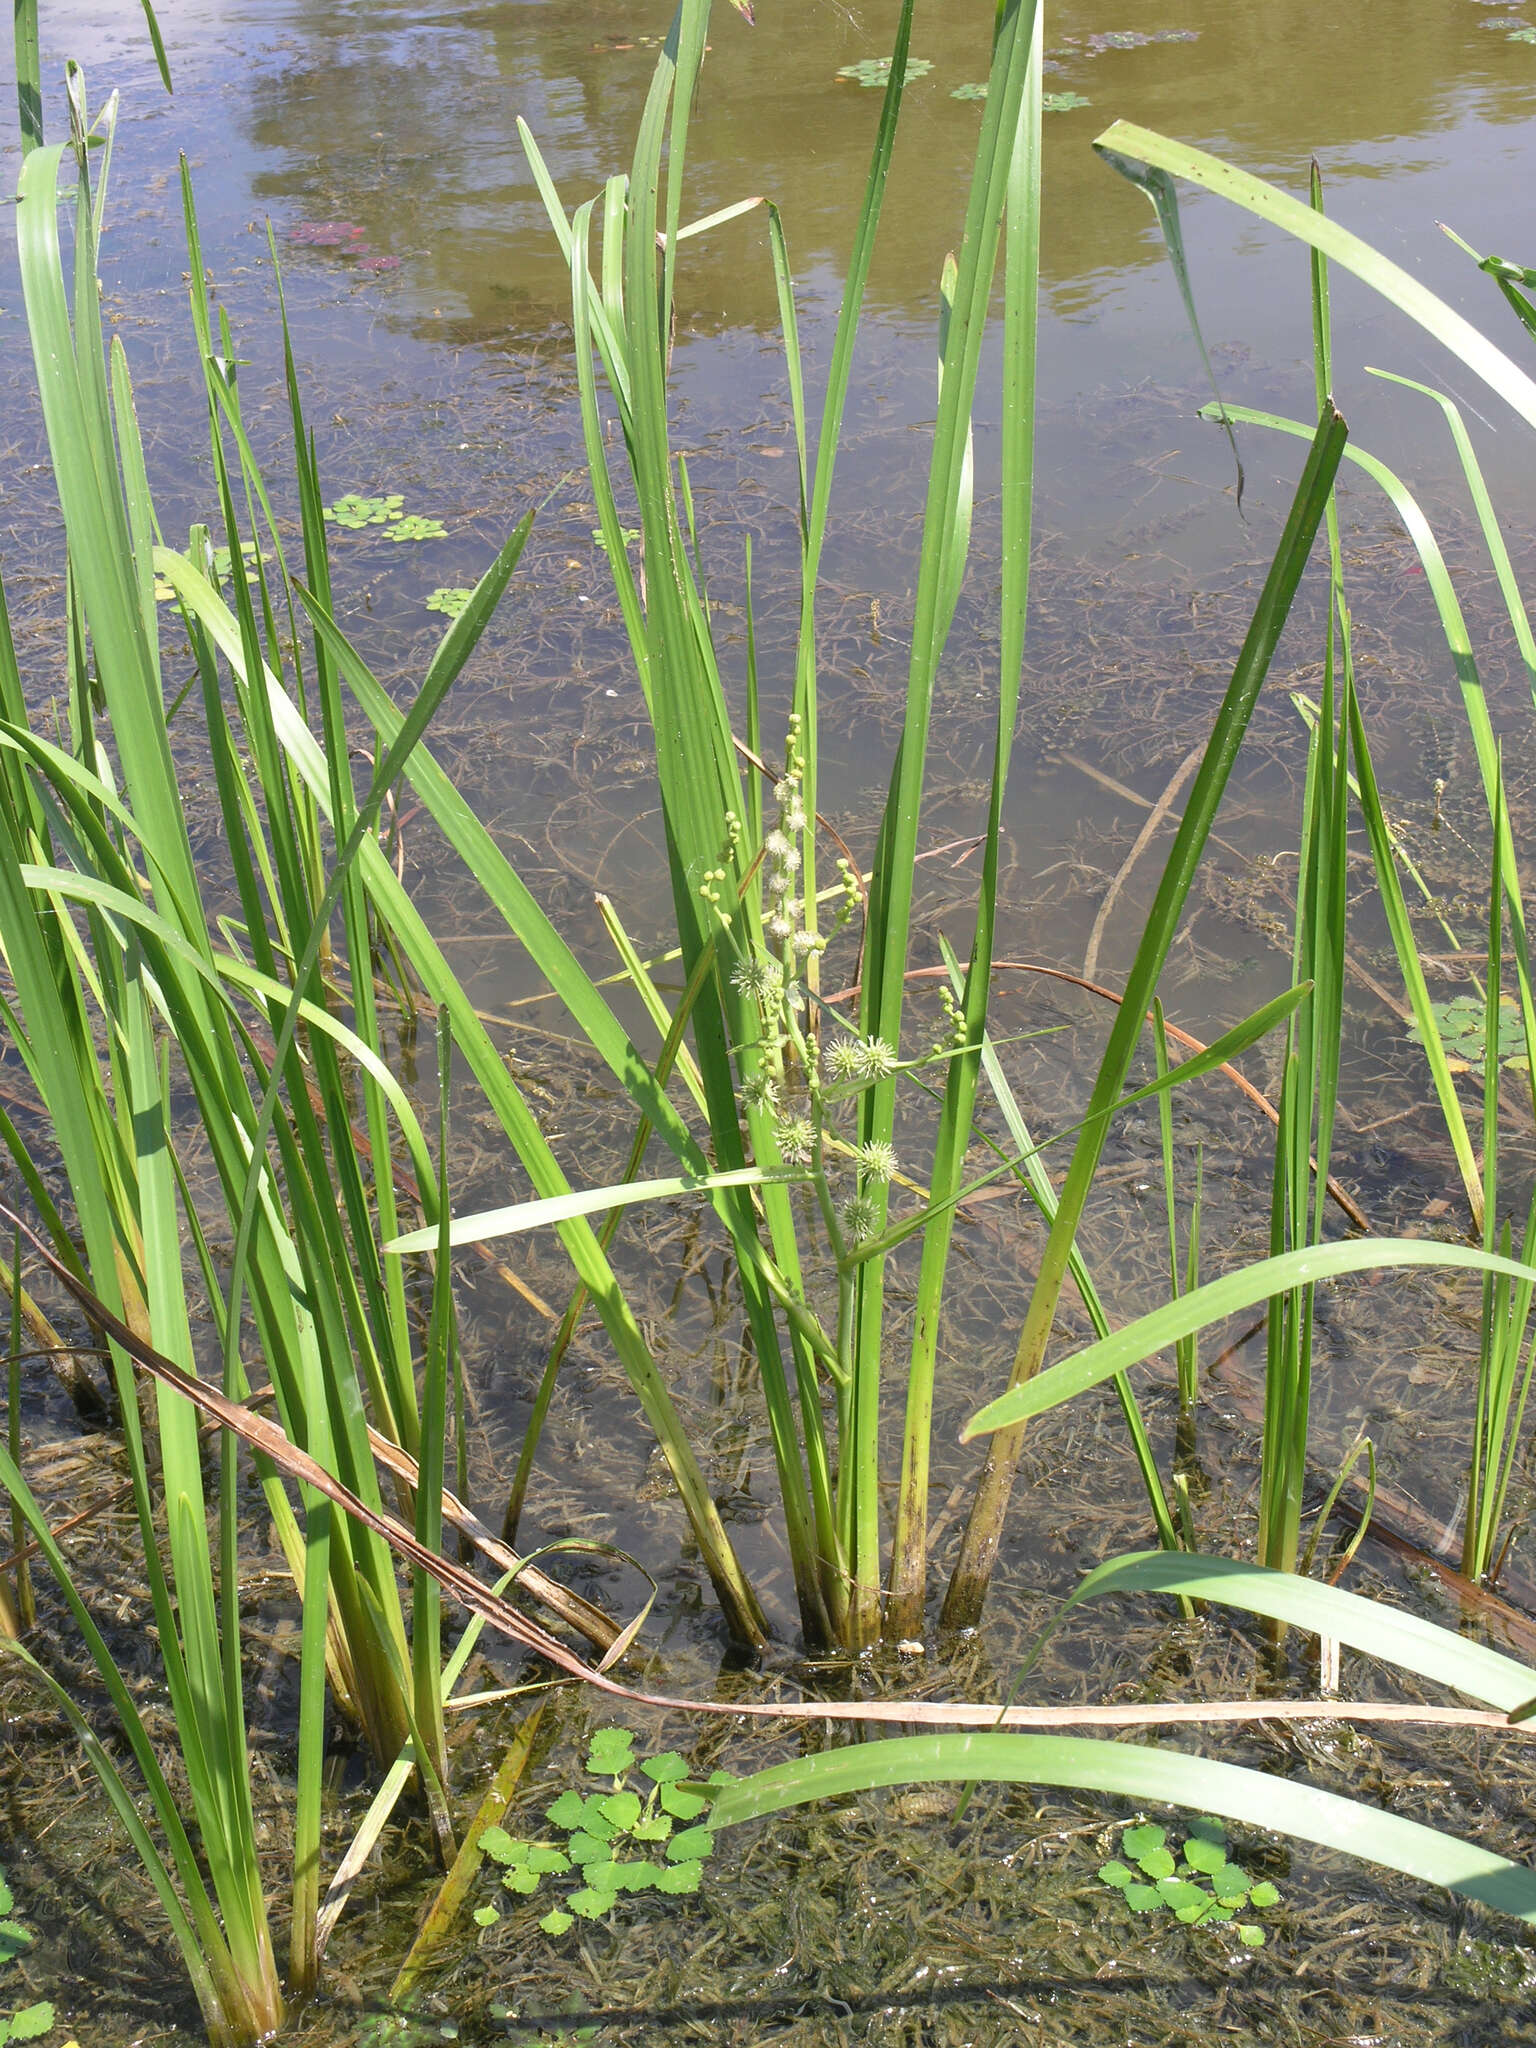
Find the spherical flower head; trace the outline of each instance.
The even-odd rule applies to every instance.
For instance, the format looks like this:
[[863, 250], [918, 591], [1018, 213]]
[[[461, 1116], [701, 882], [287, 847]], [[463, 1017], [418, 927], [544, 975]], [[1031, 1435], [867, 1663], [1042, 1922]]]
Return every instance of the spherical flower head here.
[[776, 781], [774, 788], [774, 799], [782, 810], [798, 802], [798, 779], [787, 775]]
[[742, 1097], [751, 1107], [773, 1111], [778, 1107], [777, 1084], [773, 1075], [765, 1069], [760, 1068], [747, 1076], [742, 1085]]
[[845, 1035], [834, 1040], [825, 1050], [824, 1060], [827, 1071], [835, 1080], [847, 1082], [859, 1078], [861, 1074], [861, 1044], [859, 1040]]
[[775, 1126], [775, 1139], [781, 1156], [788, 1165], [801, 1166], [810, 1164], [815, 1151], [815, 1134], [814, 1127], [809, 1117], [801, 1115], [782, 1119]]
[[783, 818], [784, 829], [789, 833], [798, 835], [805, 831], [807, 823], [806, 813], [799, 802], [795, 802], [786, 808]]
[[884, 1184], [890, 1181], [896, 1172], [898, 1164], [895, 1149], [890, 1143], [880, 1140], [870, 1140], [859, 1145], [855, 1152], [855, 1162], [862, 1177]]
[[761, 1005], [766, 1005], [777, 999], [782, 989], [782, 970], [778, 962], [753, 955], [741, 959], [732, 967], [730, 976], [733, 986], [743, 995]]
[[866, 1196], [857, 1196], [842, 1204], [839, 1219], [845, 1237], [854, 1245], [865, 1243], [877, 1234], [879, 1227], [879, 1214], [875, 1203]]
[[769, 921], [767, 927], [770, 937], [776, 942], [782, 944], [790, 942], [794, 936], [795, 926], [788, 912], [790, 906], [787, 902], [780, 907]]
[[782, 830], [769, 831], [764, 840], [764, 853], [768, 859], [788, 864], [792, 858], [797, 858], [792, 842]]
[[898, 1063], [896, 1053], [882, 1038], [872, 1035], [857, 1042], [858, 1057], [857, 1064], [857, 1077], [871, 1081], [879, 1081], [890, 1077], [896, 1070]]

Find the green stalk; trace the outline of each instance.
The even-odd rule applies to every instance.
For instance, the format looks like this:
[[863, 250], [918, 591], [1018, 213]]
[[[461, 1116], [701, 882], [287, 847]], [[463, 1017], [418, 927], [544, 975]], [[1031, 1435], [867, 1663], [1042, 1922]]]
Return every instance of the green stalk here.
[[[1005, 219], [1002, 450], [1002, 578], [1000, 602], [1000, 686], [983, 860], [969, 965], [959, 996], [967, 1048], [949, 1063], [930, 1182], [932, 1198], [944, 1203], [962, 1180], [986, 1035], [995, 927], [1003, 802], [1017, 717], [1027, 610], [1032, 507], [1040, 215], [1040, 138], [1044, 8], [1035, 6], [1018, 126], [1008, 176]], [[924, 1234], [909, 1367], [901, 1471], [887, 1591], [886, 1632], [899, 1638], [922, 1631], [927, 1575], [926, 1544], [934, 1382], [943, 1294], [955, 1212], [945, 1207]]]

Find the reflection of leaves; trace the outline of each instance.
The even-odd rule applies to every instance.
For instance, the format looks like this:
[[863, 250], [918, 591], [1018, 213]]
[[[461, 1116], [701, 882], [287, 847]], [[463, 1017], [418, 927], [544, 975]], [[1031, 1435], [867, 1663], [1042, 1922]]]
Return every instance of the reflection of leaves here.
[[1071, 111], [1079, 108], [1092, 106], [1091, 100], [1075, 92], [1069, 91], [1060, 93], [1043, 93], [1041, 102], [1042, 111], [1047, 113]]
[[[836, 75], [856, 83], [865, 88], [883, 88], [889, 80], [891, 65], [890, 58], [865, 58], [856, 63], [840, 67]], [[904, 74], [904, 83], [909, 84], [932, 71], [932, 61], [911, 57], [907, 62]]]

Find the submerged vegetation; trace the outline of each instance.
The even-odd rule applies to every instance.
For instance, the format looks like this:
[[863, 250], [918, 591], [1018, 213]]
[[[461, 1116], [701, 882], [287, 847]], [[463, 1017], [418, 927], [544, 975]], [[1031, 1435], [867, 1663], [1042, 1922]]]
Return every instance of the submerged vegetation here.
[[[1298, 442], [1292, 499], [1146, 913], [1084, 1109], [1043, 1135], [1009, 1071], [1013, 1035], [997, 1035], [1006, 789], [1020, 713], [1034, 486], [1042, 113], [1088, 103], [1045, 92], [1043, 7], [1001, 0], [958, 250], [933, 300], [939, 351], [901, 738], [861, 858], [825, 817], [820, 600], [861, 322], [907, 85], [912, 4], [887, 57], [844, 69], [883, 94], [818, 416], [803, 352], [790, 226], [770, 200], [747, 199], [697, 220], [686, 202], [690, 126], [707, 45], [709, 0], [682, 0], [657, 60], [628, 174], [563, 195], [520, 124], [569, 289], [577, 390], [600, 558], [611, 577], [650, 727], [672, 922], [637, 939], [624, 905], [601, 901], [618, 974], [601, 979], [428, 750], [435, 718], [517, 571], [533, 519], [519, 523], [475, 587], [439, 586], [425, 599], [449, 624], [402, 711], [338, 619], [330, 550], [342, 533], [425, 542], [448, 530], [398, 493], [326, 500], [285, 315], [291, 474], [280, 492], [253, 448], [233, 338], [208, 286], [190, 171], [182, 168], [192, 316], [217, 517], [167, 544], [134, 405], [133, 362], [103, 323], [97, 269], [116, 104], [93, 110], [73, 69], [65, 137], [44, 137], [34, 7], [17, 0], [23, 145], [16, 217], [26, 317], [68, 558], [56, 689], [25, 677], [0, 603], [0, 975], [13, 1554], [0, 1578], [2, 1645], [77, 1737], [153, 1888], [213, 2040], [253, 2043], [277, 2030], [321, 1984], [326, 1946], [369, 1852], [404, 1799], [446, 1872], [394, 1996], [464, 1922], [489, 1934], [518, 1900], [539, 1897], [543, 1934], [605, 1920], [630, 1895], [699, 1893], [716, 1836], [755, 1818], [877, 1787], [1024, 1783], [1183, 1808], [1178, 1835], [1141, 1820], [1097, 1875], [1137, 1914], [1263, 1939], [1280, 1890], [1229, 1859], [1223, 1818], [1373, 1861], [1536, 1925], [1536, 1870], [1398, 1810], [1373, 1784], [1347, 1790], [1114, 1734], [1161, 1723], [1412, 1723], [1514, 1747], [1536, 1710], [1536, 1667], [1477, 1638], [1498, 1608], [1535, 1349], [1536, 1199], [1506, 1154], [1536, 1117], [1536, 1000], [1520, 862], [1499, 738], [1456, 591], [1433, 530], [1404, 483], [1353, 442], [1336, 401], [1330, 275], [1342, 265], [1447, 348], [1536, 429], [1536, 380], [1495, 342], [1306, 200], [1148, 130], [1117, 121], [1094, 147], [1152, 201], [1192, 315], [1174, 178], [1215, 190], [1310, 249], [1315, 411], [1303, 421], [1216, 402], [1228, 435]], [[686, 1202], [728, 1265], [773, 1464], [803, 1647], [844, 1673], [884, 1644], [915, 1669], [980, 1628], [1033, 1419], [1099, 1385], [1111, 1387], [1158, 1548], [1109, 1559], [1083, 1577], [1058, 1620], [1113, 1594], [1235, 1610], [1265, 1627], [1270, 1698], [1028, 1705], [946, 1698], [942, 1661], [886, 1699], [789, 1700], [742, 1678], [727, 1700], [681, 1701], [632, 1662], [647, 1614], [613, 1618], [514, 1548], [549, 1406], [590, 1310], [651, 1433], [724, 1630], [750, 1656], [772, 1633], [745, 1549], [616, 1247], [631, 1209]], [[1461, 1634], [1333, 1584], [1354, 1558], [1378, 1490], [1376, 1447], [1322, 1451], [1310, 1424], [1320, 1287], [1347, 1275], [1423, 1268], [1475, 1275], [1483, 1291], [1459, 1572]], [[1487, 812], [1482, 930], [1447, 933], [1472, 993], [1432, 999], [1416, 924], [1427, 888], [1394, 827], [1371, 756], [1336, 494], [1346, 463], [1384, 494], [1416, 550], [1459, 685]], [[678, 273], [691, 242], [765, 222], [791, 417], [797, 521], [792, 661], [762, 660], [749, 543], [729, 614], [708, 576], [671, 376]], [[1293, 696], [1307, 743], [1287, 987], [1202, 1046], [1167, 1023], [1168, 969], [1219, 811], [1305, 577], [1324, 588], [1315, 694]], [[1419, 1046], [1461, 1181], [1467, 1238], [1380, 1238], [1359, 1230], [1333, 1178], [1351, 919], [1359, 916], [1361, 834]], [[489, 1788], [457, 1783], [447, 1717], [487, 1625], [575, 1681], [717, 1720], [876, 1725], [759, 1769], [705, 1768], [607, 1726], [586, 1753], [598, 1790], [565, 1788], [541, 1813], [553, 1840], [512, 1813], [533, 1754], [537, 1708]], [[402, 879], [399, 800], [434, 827], [561, 1007], [572, 1056], [617, 1092], [629, 1121], [628, 1153], [604, 1185], [574, 1185], [528, 1077], [511, 1060]], [[73, 1552], [30, 1482], [19, 1419], [24, 1346], [104, 1361], [165, 1709], [150, 1711]], [[934, 1416], [958, 1215], [997, 1183], [1024, 1189], [1043, 1223], [1011, 1370], [966, 1435], [987, 1440], [946, 1585], [932, 1558]], [[498, 1538], [467, 1509], [467, 1396], [452, 1254], [546, 1227], [571, 1268]], [[923, 959], [916, 881], [950, 650], [976, 526], [995, 504], [999, 569], [988, 628], [995, 681], [970, 923]], [[1176, 1094], [1264, 1044], [1278, 1061], [1267, 1257], [1235, 1265], [1205, 1237], [1199, 1155], [1191, 1173], [1174, 1142]], [[1199, 1337], [1244, 1309], [1264, 1315], [1265, 1369], [1254, 1521], [1235, 1540], [1257, 1558], [1206, 1555], [1191, 1437], [1203, 1394]], [[297, 1651], [282, 1872], [255, 1791], [244, 1593], [252, 1479], [293, 1605]], [[1116, 1119], [1156, 1108], [1169, 1300], [1129, 1321], [1083, 1230]], [[1459, 407], [1399, 377], [1441, 408], [1519, 657], [1536, 697], [1536, 639]], [[456, 1133], [468, 1094], [532, 1194], [483, 1213], [456, 1203]], [[374, 1800], [337, 1868], [328, 1866], [336, 1721], [369, 1758]], [[1475, 1704], [1339, 1697], [1339, 1646]], [[1166, 1470], [1131, 1373], [1171, 1353], [1180, 1431]], [[975, 423], [984, 367], [999, 375], [994, 490], [978, 490]], [[1323, 1558], [1323, 1531], [1357, 1466], [1369, 1475], [1350, 1541]], [[1284, 1689], [1285, 1631], [1318, 1645], [1316, 1697]], [[23, 1279], [29, 1259], [86, 1341], [56, 1336]], [[1530, 272], [1478, 258], [1528, 330]], [[1075, 1298], [1096, 1340], [1060, 1355], [1063, 1303]], [[445, 1655], [444, 1591], [473, 1617]], [[914, 984], [935, 979], [938, 1020], [913, 1013]], [[44, 2030], [41, 2003], [8, 2021], [11, 2039]], [[1320, 1462], [1338, 1478], [1306, 1530]], [[1156, 39], [1108, 32], [1087, 53]]]

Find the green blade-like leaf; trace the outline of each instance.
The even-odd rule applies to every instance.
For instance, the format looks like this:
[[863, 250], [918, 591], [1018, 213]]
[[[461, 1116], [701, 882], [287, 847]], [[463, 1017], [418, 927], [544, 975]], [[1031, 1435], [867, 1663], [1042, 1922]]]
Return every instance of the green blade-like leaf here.
[[1066, 1737], [973, 1734], [896, 1738], [818, 1754], [759, 1772], [723, 1789], [712, 1810], [711, 1825], [717, 1829], [823, 1798], [911, 1783], [994, 1781], [1069, 1787], [1188, 1807], [1300, 1838], [1440, 1886], [1536, 1925], [1536, 1871], [1403, 1817], [1267, 1773], [1164, 1749]]
[[1362, 1271], [1420, 1267], [1452, 1268], [1503, 1274], [1516, 1280], [1536, 1281], [1536, 1267], [1466, 1246], [1411, 1239], [1373, 1238], [1301, 1248], [1255, 1263], [1203, 1285], [1010, 1390], [969, 1418], [961, 1441], [1011, 1426], [1048, 1410], [1176, 1343], [1179, 1339], [1292, 1289]]

